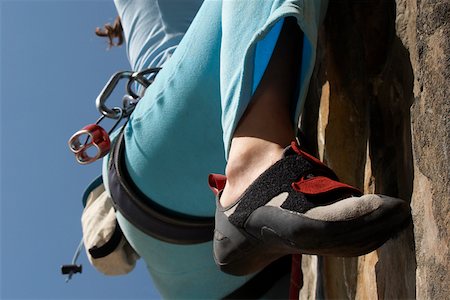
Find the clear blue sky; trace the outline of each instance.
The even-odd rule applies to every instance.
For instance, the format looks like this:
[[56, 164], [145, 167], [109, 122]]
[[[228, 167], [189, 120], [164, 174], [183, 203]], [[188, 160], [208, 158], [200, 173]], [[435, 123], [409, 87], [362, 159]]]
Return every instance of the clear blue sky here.
[[114, 20], [116, 14], [112, 1], [18, 0], [0, 0], [0, 60], [1, 140], [0, 144], [1, 190], [1, 260], [0, 299], [153, 299], [158, 298], [142, 260], [130, 275], [118, 277], [106, 277], [95, 271], [89, 264], [84, 253], [79, 258], [84, 267], [83, 275], [76, 275], [68, 284], [60, 273], [60, 265], [71, 261], [73, 253], [81, 237], [80, 218], [82, 208], [81, 196], [85, 187], [100, 171], [100, 162], [87, 166], [77, 165], [67, 146], [67, 140], [76, 131], [86, 124], [94, 122], [98, 115], [94, 103], [96, 97], [110, 76], [116, 71], [129, 68], [124, 47], [107, 51], [106, 41], [93, 35], [95, 27]]

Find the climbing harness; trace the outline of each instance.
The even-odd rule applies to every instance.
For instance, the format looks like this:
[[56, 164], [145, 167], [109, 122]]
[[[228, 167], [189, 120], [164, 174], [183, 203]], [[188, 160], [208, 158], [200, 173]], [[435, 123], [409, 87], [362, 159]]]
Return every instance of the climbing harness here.
[[[147, 88], [151, 85], [161, 68], [149, 68], [138, 72], [126, 71], [120, 71], [114, 74], [108, 81], [96, 100], [96, 106], [101, 115], [94, 124], [88, 124], [71, 136], [68, 142], [70, 151], [74, 153], [77, 162], [83, 165], [91, 163], [103, 157], [109, 153], [111, 149], [111, 144], [110, 135], [124, 119], [128, 119]], [[76, 264], [84, 245], [82, 238], [70, 264], [61, 265], [61, 274], [67, 275], [66, 282], [70, 280], [75, 273], [82, 273], [82, 265]], [[106, 102], [122, 79], [128, 79], [126, 86], [127, 93], [122, 97], [122, 107], [116, 106], [109, 108], [106, 104]], [[99, 125], [105, 118], [116, 120], [111, 129], [107, 131]], [[134, 88], [141, 86], [142, 89], [139, 94]], [[97, 180], [91, 186], [98, 186]], [[95, 149], [94, 154], [91, 154], [91, 149]]]
[[[146, 90], [154, 80], [161, 68], [149, 68], [139, 72], [125, 71], [121, 71], [114, 74], [109, 80], [99, 95], [96, 100], [96, 106], [101, 115], [96, 122], [85, 126], [71, 137], [68, 142], [71, 152], [73, 152], [78, 163], [83, 164], [89, 164], [103, 157], [108, 154], [111, 148], [111, 142], [109, 136], [124, 119], [128, 119]], [[106, 105], [106, 102], [122, 79], [128, 79], [126, 86], [127, 94], [122, 97], [122, 107], [116, 106], [111, 108]], [[105, 118], [117, 120], [108, 132], [99, 125]], [[141, 86], [142, 90], [139, 94], [135, 89], [136, 86]], [[94, 149], [93, 154], [91, 149]]]

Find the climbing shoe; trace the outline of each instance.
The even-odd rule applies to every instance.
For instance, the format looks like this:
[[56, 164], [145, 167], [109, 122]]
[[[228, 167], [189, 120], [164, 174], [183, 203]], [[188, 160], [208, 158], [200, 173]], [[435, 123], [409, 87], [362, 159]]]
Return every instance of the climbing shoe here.
[[215, 218], [215, 230], [213, 242], [215, 261], [222, 271], [235, 275], [245, 275], [259, 271], [273, 261], [287, 254], [301, 253], [315, 255], [348, 257], [364, 255], [376, 249], [410, 222], [410, 208], [407, 202], [399, 199], [381, 195], [363, 195], [358, 189], [340, 182], [334, 172], [318, 160], [301, 149], [294, 141], [284, 152], [283, 157], [255, 180], [233, 206], [225, 207], [220, 206], [220, 193], [226, 182], [226, 178], [222, 175], [211, 174], [209, 178], [210, 186], [216, 193], [217, 206]]

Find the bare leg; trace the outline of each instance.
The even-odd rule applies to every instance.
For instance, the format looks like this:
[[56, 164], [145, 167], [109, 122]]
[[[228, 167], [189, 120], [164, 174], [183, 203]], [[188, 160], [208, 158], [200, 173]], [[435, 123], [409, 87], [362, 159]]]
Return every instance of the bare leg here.
[[294, 18], [287, 18], [284, 23], [275, 48], [265, 73], [245, 113], [241, 119], [234, 133], [230, 149], [228, 163], [226, 168], [227, 184], [221, 196], [221, 204], [225, 207], [233, 204], [251, 183], [263, 172], [281, 158], [283, 150], [294, 138], [294, 123], [292, 119], [292, 110], [300, 68], [301, 58], [301, 42], [302, 34]]

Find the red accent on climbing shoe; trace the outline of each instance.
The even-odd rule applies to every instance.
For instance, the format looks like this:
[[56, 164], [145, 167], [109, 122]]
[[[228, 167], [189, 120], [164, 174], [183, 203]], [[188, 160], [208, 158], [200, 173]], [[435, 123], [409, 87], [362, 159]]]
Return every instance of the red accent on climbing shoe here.
[[224, 189], [226, 182], [227, 179], [225, 175], [217, 174], [209, 174], [208, 179], [208, 183], [210, 188], [217, 197], [217, 194]]
[[296, 153], [304, 158], [317, 167], [321, 170], [321, 174], [333, 179], [334, 180], [338, 180], [338, 178], [334, 171], [332, 170], [322, 162], [318, 159], [312, 155], [300, 149], [299, 144], [298, 146], [297, 142], [294, 141], [291, 143], [291, 147]]
[[320, 160], [310, 154], [307, 153], [301, 150], [298, 145], [297, 142], [293, 141], [292, 140], [291, 145], [292, 149], [298, 154], [311, 161], [321, 166], [328, 168], [327, 166], [323, 164]]
[[341, 190], [347, 192], [351, 194], [359, 195], [363, 194], [359, 190], [351, 186], [331, 179], [323, 176], [317, 176], [310, 178], [306, 179], [302, 178], [298, 181], [293, 183], [292, 184], [293, 189], [304, 194], [309, 195], [314, 195], [327, 193], [332, 191]]

